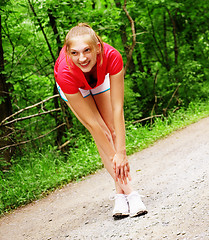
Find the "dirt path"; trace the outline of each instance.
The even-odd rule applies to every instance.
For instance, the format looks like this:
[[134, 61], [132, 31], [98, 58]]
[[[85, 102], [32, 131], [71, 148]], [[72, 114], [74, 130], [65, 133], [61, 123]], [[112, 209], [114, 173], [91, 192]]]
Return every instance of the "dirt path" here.
[[13, 213], [0, 219], [0, 240], [53, 240], [84, 239], [91, 240], [98, 239], [147, 240], [157, 240], [166, 239], [170, 240], [185, 239], [200, 239], [205, 240], [209, 239], [209, 136], [209, 118], [206, 118], [160, 141], [151, 147], [129, 157], [131, 163], [134, 186], [145, 196], [143, 200], [149, 211], [147, 215], [135, 218], [128, 218], [116, 221], [112, 219], [111, 215], [113, 202], [109, 201], [109, 197], [113, 191], [113, 183], [106, 171], [102, 170], [83, 181], [75, 184], [70, 184], [60, 190], [56, 191], [46, 198], [19, 209]]

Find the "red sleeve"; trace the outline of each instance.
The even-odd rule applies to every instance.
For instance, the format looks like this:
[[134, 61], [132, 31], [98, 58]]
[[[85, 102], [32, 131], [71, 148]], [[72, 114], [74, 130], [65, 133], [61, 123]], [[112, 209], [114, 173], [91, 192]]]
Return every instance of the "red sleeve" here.
[[110, 75], [114, 75], [118, 73], [122, 70], [123, 66], [123, 60], [121, 55], [115, 48], [111, 47], [108, 52], [107, 67], [107, 71]]
[[[62, 71], [59, 71], [59, 73], [57, 75], [56, 81], [60, 87], [63, 92], [69, 94], [73, 94], [78, 92], [79, 90], [78, 91], [78, 86], [76, 84], [74, 80], [74, 78], [70, 72], [69, 69], [65, 70], [66, 69], [62, 69]], [[67, 66], [66, 67], [67, 69]]]
[[79, 91], [75, 79], [76, 78], [74, 72], [69, 70], [69, 66], [66, 64], [66, 60], [63, 49], [62, 50], [55, 64], [54, 70], [54, 74], [56, 81], [60, 87], [63, 92], [69, 94], [73, 94], [78, 92]]

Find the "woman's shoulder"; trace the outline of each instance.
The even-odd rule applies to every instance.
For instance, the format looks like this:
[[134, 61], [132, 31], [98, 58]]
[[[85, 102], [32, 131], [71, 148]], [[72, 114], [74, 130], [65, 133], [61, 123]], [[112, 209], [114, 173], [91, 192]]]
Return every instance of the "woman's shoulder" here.
[[106, 43], [104, 43], [104, 61], [106, 64], [107, 68], [107, 72], [111, 74], [109, 75], [113, 75], [119, 72], [123, 67], [123, 60], [121, 55], [117, 49], [116, 49], [112, 46]]
[[103, 44], [104, 46], [104, 51], [105, 53], [114, 52], [118, 52], [118, 50], [109, 44], [104, 42]]
[[115, 48], [109, 44], [105, 43], [104, 44], [104, 54], [107, 59], [117, 58], [121, 59], [122, 57], [119, 51]]

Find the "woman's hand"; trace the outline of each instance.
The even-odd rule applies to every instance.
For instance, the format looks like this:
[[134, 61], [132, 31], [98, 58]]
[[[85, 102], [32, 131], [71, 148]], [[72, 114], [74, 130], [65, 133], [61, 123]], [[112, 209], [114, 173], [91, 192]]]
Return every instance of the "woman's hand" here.
[[130, 173], [130, 167], [126, 154], [118, 153], [116, 153], [113, 159], [113, 167], [115, 174], [115, 180], [117, 181], [121, 181], [121, 183], [127, 184], [127, 178], [130, 182], [131, 178]]

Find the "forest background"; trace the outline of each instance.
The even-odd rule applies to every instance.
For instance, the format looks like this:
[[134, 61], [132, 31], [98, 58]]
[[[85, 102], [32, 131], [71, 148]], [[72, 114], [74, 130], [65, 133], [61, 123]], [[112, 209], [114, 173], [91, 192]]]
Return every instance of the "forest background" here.
[[94, 142], [90, 135], [72, 114], [57, 93], [53, 72], [54, 64], [63, 45], [64, 39], [70, 28], [80, 22], [88, 22], [102, 38], [106, 42], [118, 49], [123, 56], [125, 69], [125, 101], [124, 105], [127, 133], [127, 148], [128, 154], [143, 148], [157, 139], [186, 124], [209, 114], [208, 100], [209, 92], [209, 68], [208, 64], [209, 48], [209, 23], [208, 18], [209, 6], [207, 0], [126, 0], [49, 0], [1, 0], [0, 7], [0, 168], [0, 214], [27, 203], [46, 194], [53, 189], [70, 181], [79, 179], [84, 176], [93, 172], [102, 167]]

